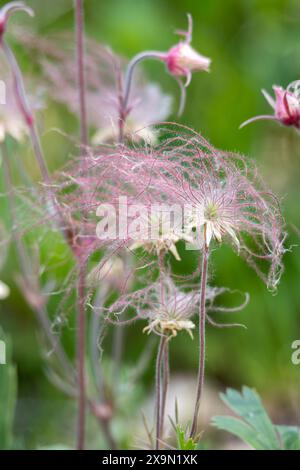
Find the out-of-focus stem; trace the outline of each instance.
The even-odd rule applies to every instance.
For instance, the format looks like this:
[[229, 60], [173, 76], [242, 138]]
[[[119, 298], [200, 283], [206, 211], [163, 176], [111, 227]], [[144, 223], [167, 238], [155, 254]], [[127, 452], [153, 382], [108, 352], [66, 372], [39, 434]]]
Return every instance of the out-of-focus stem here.
[[[20, 264], [23, 275], [30, 285], [34, 275], [31, 269], [31, 261], [28, 255], [26, 248], [20, 235], [16, 229], [17, 225], [16, 204], [9, 160], [5, 142], [1, 146], [1, 151], [3, 158], [4, 180], [7, 191], [8, 200], [13, 229], [13, 235]], [[72, 370], [72, 367], [60, 343], [55, 338], [51, 330], [51, 325], [44, 307], [42, 307], [33, 309], [43, 329], [49, 344], [53, 349], [64, 371], [64, 373], [69, 375]]]
[[120, 371], [122, 360], [122, 356], [124, 348], [124, 343], [126, 332], [125, 328], [126, 327], [117, 325], [114, 327], [113, 340], [113, 350], [112, 354], [113, 360], [113, 368], [115, 381], [119, 380], [118, 379], [118, 375]]
[[[209, 249], [205, 241], [202, 256], [201, 284], [200, 291], [199, 325], [199, 356], [198, 371], [197, 386], [196, 399], [194, 413], [190, 435], [193, 438], [195, 438], [197, 433], [197, 426], [200, 404], [201, 399], [203, 391], [204, 382], [205, 366], [205, 332], [206, 310], [206, 289], [207, 283], [208, 267]], [[207, 229], [204, 227], [205, 233]], [[206, 236], [203, 237], [206, 241]]]
[[89, 401], [89, 406], [91, 410], [91, 411], [97, 420], [102, 431], [105, 437], [110, 450], [117, 450], [117, 445], [115, 441], [111, 431], [110, 420], [107, 420], [100, 418], [98, 413], [97, 412], [97, 406], [93, 402]]
[[22, 73], [13, 52], [3, 37], [1, 37], [0, 46], [2, 49], [9, 65], [13, 78], [15, 96], [21, 113], [28, 127], [34, 153], [37, 162], [40, 170], [43, 181], [47, 188], [48, 196], [51, 207], [50, 208], [50, 215], [58, 216], [62, 232], [68, 242], [68, 236], [65, 231], [64, 226], [64, 220], [58, 205], [57, 204], [51, 186], [51, 180], [40, 140], [39, 134], [36, 127], [34, 116], [31, 110], [28, 102], [25, 88]]
[[[98, 397], [100, 401], [104, 401], [104, 389], [105, 385], [103, 380], [103, 376], [100, 364], [99, 357], [99, 345], [98, 343], [100, 335], [104, 333], [104, 329], [106, 325], [103, 317], [99, 314], [92, 312], [92, 317], [90, 322], [89, 341], [89, 347], [91, 363], [91, 367], [94, 378], [95, 383], [98, 393]], [[94, 305], [95, 310], [100, 309], [104, 304], [107, 292], [107, 288], [105, 285], [100, 287], [97, 293]]]
[[160, 428], [160, 435], [163, 436], [164, 419], [165, 415], [166, 406], [167, 398], [167, 394], [168, 390], [170, 373], [169, 366], [169, 348], [168, 341], [166, 341], [165, 345], [163, 358], [162, 373], [162, 397], [161, 410], [161, 414], [160, 421], [161, 419]]
[[35, 124], [33, 115], [27, 100], [22, 74], [15, 57], [11, 49], [3, 37], [0, 44], [5, 55], [11, 70], [13, 78], [16, 99], [20, 110], [28, 126], [33, 147], [37, 162], [39, 166], [44, 183], [49, 186], [50, 184], [50, 179], [48, 169], [41, 145], [39, 136]]
[[78, 94], [80, 110], [80, 129], [81, 141], [82, 145], [86, 147], [88, 144], [88, 128], [87, 121], [86, 98], [86, 82], [85, 78], [84, 55], [84, 15], [83, 0], [75, 0], [75, 13], [76, 35], [76, 44], [77, 66]]
[[86, 262], [79, 263], [78, 284], [78, 296], [77, 294], [78, 304], [77, 341], [77, 375], [78, 397], [78, 412], [77, 435], [77, 450], [83, 450], [85, 445], [85, 417], [86, 405], [85, 382], [85, 315], [86, 311], [85, 306], [85, 288], [86, 266]]

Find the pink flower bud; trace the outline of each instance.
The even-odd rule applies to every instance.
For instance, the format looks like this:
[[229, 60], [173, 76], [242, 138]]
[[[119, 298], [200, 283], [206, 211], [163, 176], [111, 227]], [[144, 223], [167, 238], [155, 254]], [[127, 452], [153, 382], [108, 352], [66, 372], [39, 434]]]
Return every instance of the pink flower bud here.
[[177, 32], [180, 34], [185, 36], [185, 40], [181, 41], [170, 49], [167, 53], [162, 56], [162, 58], [166, 64], [169, 71], [175, 77], [183, 76], [187, 77], [186, 86], [190, 83], [192, 72], [199, 71], [204, 71], [209, 72], [211, 61], [211, 59], [199, 54], [196, 50], [191, 47], [192, 33], [192, 19], [191, 15], [188, 15], [188, 20], [189, 24], [187, 32]]
[[165, 60], [169, 71], [172, 75], [179, 76], [183, 75], [188, 76], [191, 72], [198, 71], [204, 71], [208, 72], [212, 60], [200, 54], [191, 47], [189, 43], [185, 42], [180, 42], [179, 44], [171, 48], [167, 54]]
[[275, 93], [276, 98], [274, 110], [275, 110], [275, 116], [282, 124], [290, 126], [294, 126], [300, 129], [300, 100], [296, 93], [293, 93], [278, 86], [274, 86], [273, 89]]
[[260, 115], [252, 118], [244, 122], [240, 127], [241, 128], [250, 123], [259, 120], [264, 120], [268, 119], [277, 121], [282, 124], [288, 126], [293, 126], [300, 130], [300, 88], [299, 90], [300, 80], [292, 83], [285, 89], [279, 86], [272, 86], [275, 94], [275, 99], [264, 90], [262, 92], [264, 96], [274, 111], [274, 115]]

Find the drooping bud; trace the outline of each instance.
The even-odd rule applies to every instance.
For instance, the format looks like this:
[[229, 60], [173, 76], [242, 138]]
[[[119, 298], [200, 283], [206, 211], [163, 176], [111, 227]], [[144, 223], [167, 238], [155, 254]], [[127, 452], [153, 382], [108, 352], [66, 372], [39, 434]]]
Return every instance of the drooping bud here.
[[189, 13], [188, 18], [189, 25], [187, 32], [179, 32], [179, 34], [184, 35], [185, 39], [174, 46], [163, 56], [163, 58], [171, 75], [176, 77], [185, 76], [186, 78], [186, 85], [187, 87], [191, 80], [192, 73], [196, 71], [204, 71], [209, 72], [211, 61], [211, 59], [200, 54], [191, 46], [192, 34], [192, 18]]

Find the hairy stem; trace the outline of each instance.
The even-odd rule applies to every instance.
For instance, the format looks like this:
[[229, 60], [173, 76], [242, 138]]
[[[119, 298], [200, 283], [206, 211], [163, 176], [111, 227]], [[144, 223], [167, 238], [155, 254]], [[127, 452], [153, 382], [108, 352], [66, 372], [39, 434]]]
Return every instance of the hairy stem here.
[[162, 374], [162, 366], [165, 348], [167, 340], [167, 337], [161, 335], [159, 346], [157, 358], [156, 363], [156, 401], [155, 405], [156, 413], [156, 440], [155, 449], [158, 450], [160, 449], [161, 435], [161, 431], [163, 418], [162, 413], [162, 401], [163, 403], [162, 394], [161, 378]]
[[160, 422], [161, 420], [160, 427], [160, 434], [162, 437], [163, 433], [164, 421], [166, 406], [167, 399], [167, 395], [169, 383], [170, 372], [169, 369], [169, 348], [168, 341], [166, 341], [163, 358], [162, 373], [162, 396], [161, 411]]
[[126, 119], [130, 111], [129, 106], [128, 108], [130, 94], [133, 78], [134, 71], [137, 64], [146, 59], [156, 59], [160, 60], [164, 57], [164, 53], [157, 51], [146, 51], [135, 55], [128, 65], [125, 76], [125, 80], [123, 97], [120, 109], [120, 121], [119, 125], [120, 131], [120, 136], [123, 140], [123, 132]]
[[87, 121], [86, 98], [86, 82], [85, 78], [84, 55], [84, 17], [83, 0], [75, 0], [75, 13], [76, 35], [76, 45], [77, 67], [78, 95], [80, 110], [80, 128], [81, 142], [83, 146], [88, 146], [88, 128]]
[[78, 413], [77, 436], [77, 450], [83, 450], [85, 445], [85, 420], [86, 404], [85, 381], [85, 312], [85, 285], [86, 265], [84, 261], [79, 265], [78, 284], [78, 312], [77, 335], [77, 376], [78, 398]]
[[201, 283], [200, 292], [199, 324], [199, 356], [198, 371], [197, 386], [196, 399], [194, 413], [190, 435], [193, 438], [195, 438], [197, 433], [197, 426], [200, 404], [201, 399], [203, 391], [204, 382], [205, 364], [205, 332], [206, 310], [206, 291], [207, 281], [208, 267], [209, 249], [205, 242], [202, 257]]

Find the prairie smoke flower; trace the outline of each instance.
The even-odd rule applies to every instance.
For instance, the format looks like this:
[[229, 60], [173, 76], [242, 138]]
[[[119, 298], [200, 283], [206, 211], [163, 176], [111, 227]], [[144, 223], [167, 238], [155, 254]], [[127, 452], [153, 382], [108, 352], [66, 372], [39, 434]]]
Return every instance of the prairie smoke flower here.
[[186, 293], [178, 289], [171, 279], [167, 277], [162, 282], [154, 286], [154, 289], [150, 295], [152, 297], [152, 307], [145, 315], [149, 323], [142, 331], [149, 333], [154, 332], [160, 335], [165, 335], [171, 338], [176, 337], [179, 331], [186, 331], [193, 340], [193, 335], [192, 331], [195, 327], [195, 324], [189, 319], [196, 313], [197, 299], [198, 295], [194, 292], [190, 292]]
[[223, 185], [222, 181], [214, 180], [216, 181], [207, 180], [203, 191], [199, 193], [196, 191], [191, 194], [195, 202], [192, 211], [187, 213], [186, 227], [186, 231], [195, 230], [197, 235], [197, 230], [200, 230], [200, 244], [202, 240], [209, 247], [212, 238], [221, 243], [224, 237], [228, 235], [238, 249], [240, 245], [236, 232], [240, 230], [238, 207], [233, 181], [231, 188], [227, 180]]
[[212, 60], [200, 54], [191, 47], [192, 35], [192, 18], [190, 14], [188, 14], [188, 32], [178, 31], [178, 34], [182, 35], [185, 39], [181, 41], [176, 45], [171, 48], [168, 52], [162, 55], [162, 59], [165, 63], [171, 75], [178, 77], [182, 76], [186, 78], [185, 86], [188, 86], [191, 80], [193, 71], [204, 71], [209, 72], [211, 61]]
[[196, 313], [199, 297], [197, 292], [184, 292], [176, 286], [170, 277], [164, 276], [160, 281], [156, 282], [148, 287], [131, 293], [120, 298], [109, 307], [104, 309], [107, 320], [113, 316], [118, 319], [117, 322], [122, 325], [121, 315], [125, 313], [128, 308], [134, 308], [137, 315], [130, 321], [134, 321], [137, 319], [148, 320], [149, 324], [143, 331], [149, 333], [153, 332], [159, 335], [165, 335], [171, 338], [177, 336], [177, 331], [187, 331], [192, 338], [192, 331], [195, 327], [194, 323], [189, 319]]
[[[188, 32], [178, 31], [179, 34], [185, 37], [185, 39], [181, 41], [167, 52], [153, 51], [147, 51], [139, 53], [129, 62], [127, 69], [125, 79], [123, 106], [123, 111], [126, 113], [128, 109], [129, 98], [133, 77], [133, 73], [135, 68], [138, 63], [145, 59], [155, 59], [163, 62], [166, 64], [168, 72], [174, 77], [175, 77], [180, 87], [181, 93], [180, 105], [178, 113], [179, 115], [183, 112], [186, 94], [185, 89], [189, 84], [191, 80], [193, 71], [204, 71], [208, 72], [210, 67], [211, 59], [201, 55], [191, 47], [192, 33], [192, 18], [190, 14], [188, 14]], [[185, 84], [184, 85], [180, 79], [182, 76], [186, 78]]]
[[[114, 147], [100, 147], [83, 168], [75, 165], [65, 172], [69, 175], [69, 181], [64, 183], [75, 189], [63, 195], [64, 210], [71, 212], [70, 218], [76, 216], [77, 224], [86, 226], [87, 235], [94, 238], [97, 246], [95, 234], [97, 222], [95, 214], [97, 208], [101, 203], [110, 204], [110, 212], [119, 207], [120, 198], [126, 197], [124, 204], [128, 210], [128, 229], [120, 238], [117, 232], [115, 239], [97, 243], [123, 248], [132, 247], [135, 242], [143, 242], [143, 247], [159, 253], [162, 249], [172, 251], [174, 256], [178, 258], [174, 248], [179, 239], [191, 243], [205, 240], [208, 247], [213, 241], [231, 241], [234, 247], [249, 263], [270, 287], [276, 287], [283, 269], [282, 262], [284, 235], [282, 217], [277, 199], [265, 186], [258, 174], [258, 170], [241, 156], [219, 151], [212, 146], [197, 133], [178, 125], [160, 125], [157, 130], [161, 137], [160, 142], [152, 147], [148, 145], [129, 148], [123, 145]], [[130, 208], [141, 204], [145, 210], [145, 218], [150, 217], [154, 207], [179, 207], [183, 214], [183, 225], [177, 226], [175, 232], [169, 233], [164, 230], [164, 223], [160, 223], [160, 231], [156, 241], [149, 236], [143, 237], [142, 231], [138, 239], [132, 236], [130, 223], [135, 220], [135, 215], [130, 215]], [[78, 215], [82, 209], [89, 214], [84, 225]], [[193, 235], [195, 229], [197, 237]]]
[[[130, 323], [137, 320], [147, 320], [148, 324], [142, 331], [149, 334], [153, 332], [159, 335], [165, 335], [171, 338], [176, 337], [178, 332], [185, 331], [193, 338], [193, 331], [195, 328], [195, 324], [192, 319], [197, 312], [199, 308], [200, 297], [199, 290], [194, 284], [184, 284], [176, 285], [170, 276], [166, 274], [159, 280], [153, 283], [149, 286], [122, 296], [108, 307], [101, 307], [107, 320], [114, 322], [120, 325]], [[219, 327], [242, 326], [237, 324], [220, 324], [215, 322], [211, 319], [210, 314], [220, 312], [237, 312], [243, 309], [247, 304], [249, 299], [248, 295], [245, 295], [245, 301], [233, 308], [227, 308], [215, 305], [217, 298], [227, 293], [233, 294], [234, 292], [224, 288], [207, 286], [206, 293], [206, 300], [207, 309], [206, 320], [214, 326]], [[131, 319], [122, 321], [122, 317], [129, 309], [133, 309], [136, 315]]]
[[[272, 289], [278, 284], [283, 268], [282, 264], [283, 246], [285, 236], [280, 208], [276, 198], [265, 185], [258, 173], [257, 169], [242, 156], [219, 151], [213, 147], [198, 134], [181, 126], [166, 126], [160, 129], [164, 137], [160, 144], [151, 150], [155, 162], [152, 166], [151, 191], [156, 195], [161, 191], [165, 199], [182, 207], [184, 211], [184, 232], [190, 237], [193, 233], [190, 229], [195, 228], [198, 235], [209, 245], [212, 239], [219, 241], [232, 241], [233, 245]], [[194, 220], [191, 216], [197, 216]]]
[[275, 99], [268, 94], [265, 90], [261, 90], [264, 96], [274, 111], [274, 115], [262, 115], [251, 118], [243, 123], [240, 127], [241, 128], [252, 122], [259, 120], [274, 120], [286, 126], [292, 126], [300, 130], [300, 96], [299, 91], [300, 81], [293, 82], [285, 89], [279, 86], [272, 86], [275, 94]]
[[[176, 220], [171, 223], [170, 213], [158, 210], [154, 212], [153, 208], [150, 215], [145, 216], [145, 225], [146, 229], [145, 232], [146, 238], [143, 240], [143, 233], [141, 233], [140, 240], [135, 241], [130, 247], [133, 250], [141, 247], [145, 249], [147, 252], [156, 254], [159, 257], [169, 251], [177, 261], [181, 261], [179, 254], [177, 250], [176, 243], [183, 240], [191, 243], [193, 241], [192, 237], [185, 233], [182, 228], [182, 225], [176, 227]], [[149, 238], [149, 232], [151, 233]]]

